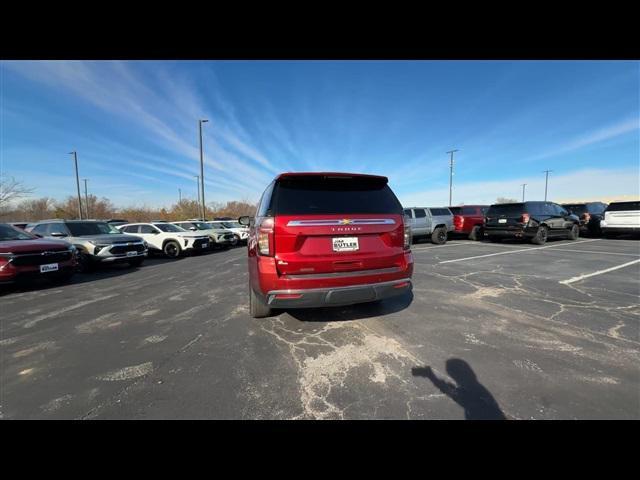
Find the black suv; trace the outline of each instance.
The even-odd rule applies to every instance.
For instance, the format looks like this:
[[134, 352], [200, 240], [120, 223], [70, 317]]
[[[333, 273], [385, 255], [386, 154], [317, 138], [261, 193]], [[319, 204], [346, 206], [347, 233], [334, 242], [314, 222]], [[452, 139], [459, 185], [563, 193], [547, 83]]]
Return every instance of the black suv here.
[[514, 238], [527, 239], [536, 244], [541, 245], [549, 238], [563, 237], [568, 239], [575, 240], [579, 237], [579, 218], [558, 204], [551, 202], [535, 201], [521, 203], [499, 204], [491, 205], [486, 215], [484, 230], [490, 241], [497, 242], [504, 238]]
[[608, 205], [602, 202], [589, 202], [587, 203], [583, 203], [561, 204], [565, 209], [571, 213], [579, 217], [580, 233], [584, 235], [586, 234], [596, 236], [600, 236], [601, 234], [600, 222], [604, 217], [604, 213]]

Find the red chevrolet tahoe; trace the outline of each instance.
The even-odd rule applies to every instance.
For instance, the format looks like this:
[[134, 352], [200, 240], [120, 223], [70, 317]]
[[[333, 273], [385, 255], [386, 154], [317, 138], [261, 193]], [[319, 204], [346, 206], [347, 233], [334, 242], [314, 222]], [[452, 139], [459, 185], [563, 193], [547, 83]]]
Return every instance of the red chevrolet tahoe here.
[[484, 218], [489, 206], [485, 205], [463, 205], [465, 206], [448, 207], [454, 216], [453, 219], [454, 231], [450, 233], [467, 236], [470, 240], [481, 240], [483, 237]]
[[267, 187], [261, 198], [255, 217], [240, 217], [239, 223], [251, 226], [248, 240], [249, 292], [250, 313], [255, 318], [269, 316], [272, 308], [298, 308], [345, 305], [375, 301], [408, 292], [412, 287], [413, 258], [410, 249], [410, 225], [405, 225], [402, 206], [388, 185], [388, 179], [382, 176], [342, 173], [282, 173]]

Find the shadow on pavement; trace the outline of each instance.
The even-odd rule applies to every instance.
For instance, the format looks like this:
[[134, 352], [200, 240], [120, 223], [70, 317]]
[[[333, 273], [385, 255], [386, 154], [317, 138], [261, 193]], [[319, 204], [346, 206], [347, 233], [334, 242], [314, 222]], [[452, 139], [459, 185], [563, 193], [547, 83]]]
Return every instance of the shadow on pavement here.
[[436, 376], [430, 367], [412, 367], [412, 375], [427, 378], [442, 392], [463, 408], [465, 412], [465, 420], [507, 420], [493, 396], [483, 385], [479, 383], [474, 372], [468, 363], [461, 359], [453, 358], [446, 361], [446, 372], [454, 380], [455, 384], [449, 382]]
[[409, 307], [413, 300], [413, 292], [408, 292], [407, 294], [382, 300], [375, 302], [351, 305], [347, 306], [327, 307], [311, 309], [293, 309], [285, 310], [289, 315], [298, 320], [309, 322], [348, 321], [356, 320], [386, 315], [401, 311]]

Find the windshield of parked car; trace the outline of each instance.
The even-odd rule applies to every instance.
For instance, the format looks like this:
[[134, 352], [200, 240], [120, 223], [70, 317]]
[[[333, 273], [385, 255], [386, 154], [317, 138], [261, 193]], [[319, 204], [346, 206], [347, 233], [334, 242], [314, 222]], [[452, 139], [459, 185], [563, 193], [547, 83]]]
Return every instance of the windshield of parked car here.
[[26, 240], [31, 240], [35, 239], [35, 237], [27, 233], [9, 225], [4, 224], [0, 224], [0, 241]]
[[213, 229], [222, 230], [226, 228], [220, 223], [211, 223], [207, 225], [211, 226], [209, 228]]
[[185, 232], [188, 231], [181, 227], [172, 224], [166, 223], [157, 223], [153, 225], [164, 232]]
[[123, 233], [107, 222], [68, 222], [66, 225], [72, 235], [77, 237], [90, 235], [111, 234], [121, 234]]
[[237, 222], [223, 222], [222, 225], [227, 228], [242, 228], [244, 227]]
[[192, 226], [199, 230], [207, 230], [211, 228], [208, 223], [202, 222], [192, 222]]

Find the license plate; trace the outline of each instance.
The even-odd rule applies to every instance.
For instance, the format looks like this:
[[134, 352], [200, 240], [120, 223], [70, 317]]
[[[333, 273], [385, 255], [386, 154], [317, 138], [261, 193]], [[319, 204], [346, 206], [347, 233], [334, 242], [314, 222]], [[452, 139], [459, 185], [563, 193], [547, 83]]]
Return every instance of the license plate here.
[[504, 224], [505, 223], [507, 223], [507, 219], [500, 219], [499, 218], [498, 223]]
[[339, 237], [337, 238], [333, 238], [333, 251], [337, 252], [350, 251], [355, 251], [359, 250], [359, 245], [357, 237]]
[[207, 243], [203, 243], [201, 246], [201, 248], [208, 248], [209, 244]]
[[57, 271], [59, 268], [58, 263], [53, 263], [51, 264], [45, 264], [40, 266], [40, 272], [43, 273], [54, 271]]
[[126, 254], [128, 256], [135, 256], [137, 255], [137, 251], [127, 251]]

